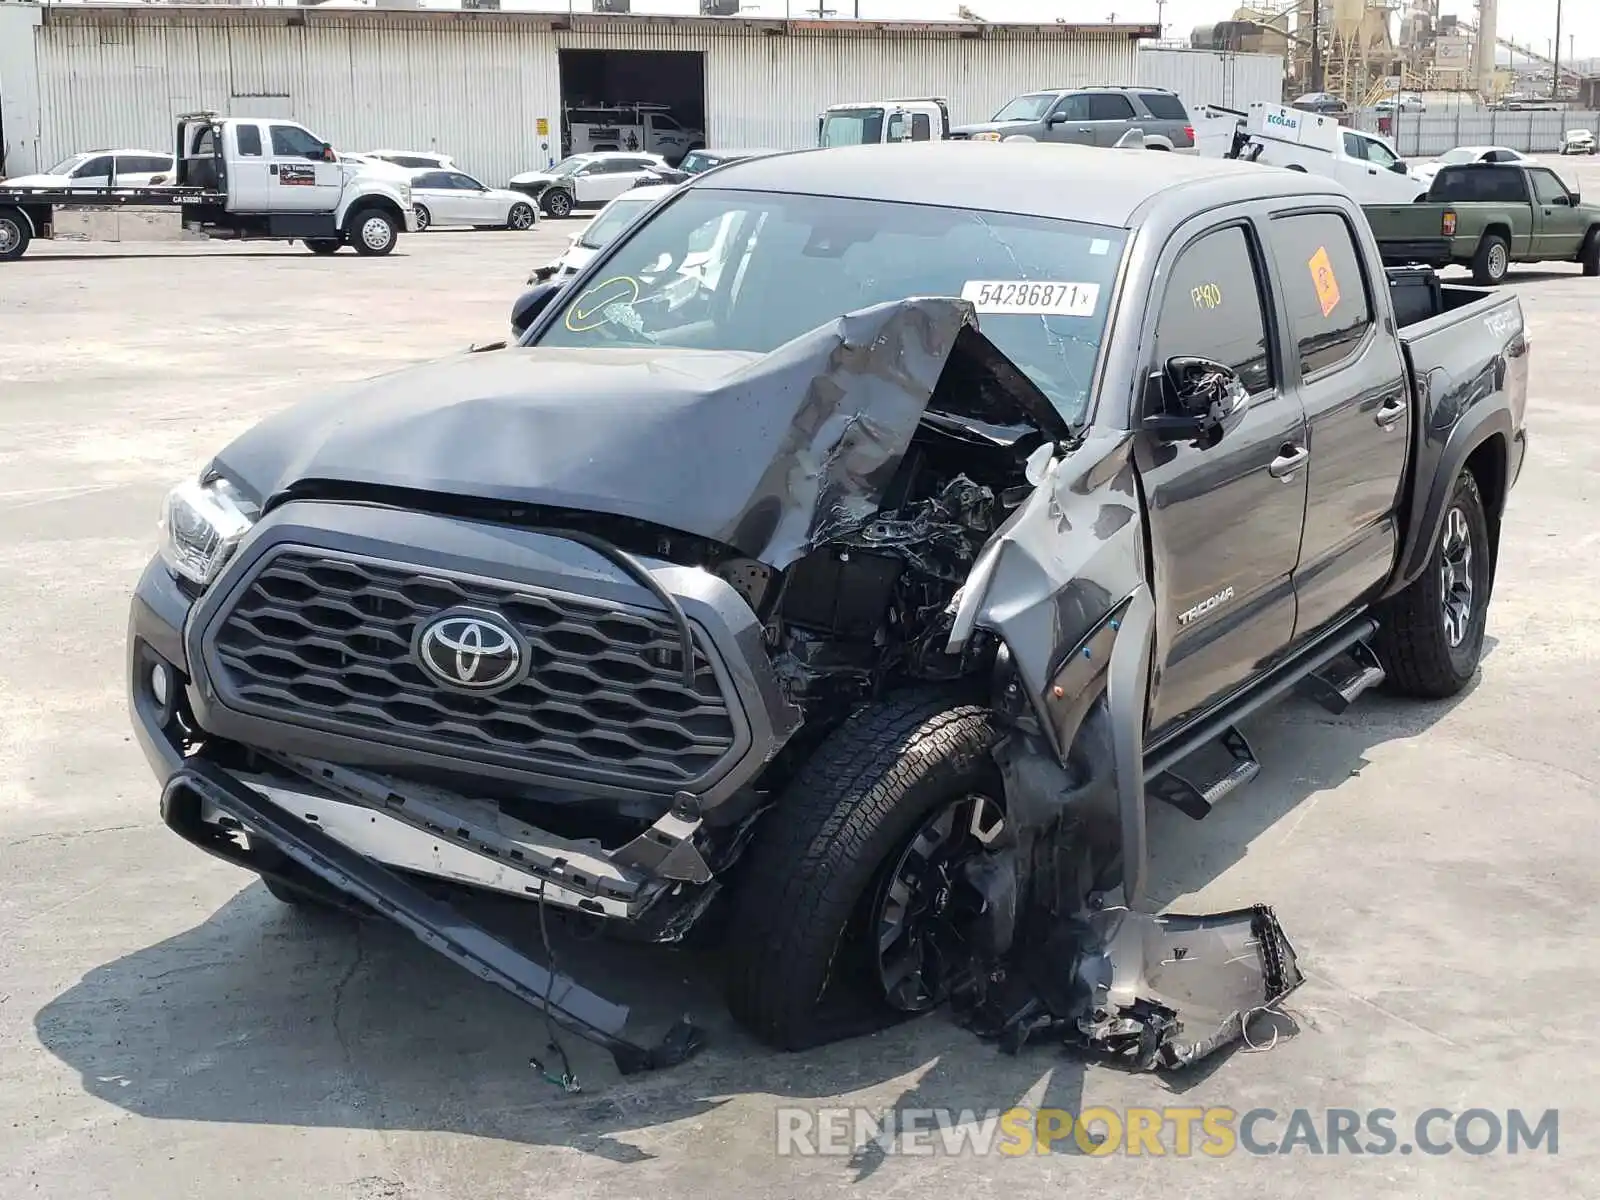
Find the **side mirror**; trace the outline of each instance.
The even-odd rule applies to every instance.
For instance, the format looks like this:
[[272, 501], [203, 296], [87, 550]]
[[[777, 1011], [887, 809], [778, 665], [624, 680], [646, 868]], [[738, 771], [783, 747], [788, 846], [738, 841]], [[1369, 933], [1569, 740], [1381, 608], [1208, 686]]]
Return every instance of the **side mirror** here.
[[1574, 191], [1569, 193], [1570, 203], [1573, 206], [1577, 206], [1582, 202], [1581, 193]]
[[1045, 118], [1045, 126], [1050, 127], [1063, 123], [1067, 120], [1066, 114], [1062, 112], [1053, 112]]
[[562, 285], [549, 282], [541, 282], [523, 293], [514, 304], [511, 313], [511, 327], [519, 339], [562, 289]]
[[1393, 172], [1402, 175], [1409, 175], [1409, 168], [1407, 164], [1404, 160], [1397, 160], [1388, 168]]
[[337, 154], [333, 147], [330, 143], [323, 143], [321, 154], [322, 160], [326, 162], [338, 162]]
[[1154, 398], [1157, 415], [1145, 417], [1142, 427], [1163, 442], [1187, 442], [1199, 449], [1211, 448], [1240, 423], [1249, 405], [1249, 393], [1236, 372], [1222, 363], [1203, 358], [1186, 356], [1168, 359], [1162, 370], [1152, 373], [1148, 381], [1148, 394]]

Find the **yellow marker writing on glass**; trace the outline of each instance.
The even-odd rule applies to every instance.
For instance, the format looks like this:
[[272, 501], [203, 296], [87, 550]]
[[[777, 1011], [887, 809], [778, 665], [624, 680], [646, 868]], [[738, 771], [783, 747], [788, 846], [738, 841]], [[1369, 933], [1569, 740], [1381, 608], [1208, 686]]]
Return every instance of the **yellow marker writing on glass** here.
[[630, 276], [617, 276], [608, 279], [588, 289], [569, 306], [565, 319], [565, 326], [572, 332], [586, 332], [607, 323], [606, 310], [616, 304], [630, 305], [637, 300], [641, 291], [639, 281]]

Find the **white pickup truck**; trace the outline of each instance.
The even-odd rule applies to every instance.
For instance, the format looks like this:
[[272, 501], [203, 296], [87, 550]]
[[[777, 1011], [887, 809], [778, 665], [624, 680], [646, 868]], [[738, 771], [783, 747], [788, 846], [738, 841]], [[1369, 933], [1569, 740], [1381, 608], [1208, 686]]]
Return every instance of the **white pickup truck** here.
[[824, 148], [834, 146], [940, 140], [948, 138], [950, 131], [949, 106], [945, 99], [932, 97], [917, 97], [842, 103], [831, 105], [818, 116], [818, 146]]
[[1409, 167], [1390, 143], [1376, 135], [1342, 126], [1331, 117], [1276, 104], [1254, 102], [1240, 121], [1232, 149], [1226, 156], [1333, 178], [1345, 186], [1360, 204], [1409, 204], [1427, 192], [1426, 186], [1410, 176]]
[[138, 187], [0, 187], [0, 262], [21, 258], [33, 239], [53, 237], [57, 210], [75, 208], [180, 207], [184, 229], [214, 238], [300, 240], [316, 254], [332, 254], [348, 243], [362, 255], [386, 255], [395, 247], [401, 230], [415, 231], [416, 225], [408, 182], [341, 158], [331, 145], [296, 123], [277, 119], [223, 118], [212, 112], [184, 114], [177, 119], [175, 180], [161, 185]]

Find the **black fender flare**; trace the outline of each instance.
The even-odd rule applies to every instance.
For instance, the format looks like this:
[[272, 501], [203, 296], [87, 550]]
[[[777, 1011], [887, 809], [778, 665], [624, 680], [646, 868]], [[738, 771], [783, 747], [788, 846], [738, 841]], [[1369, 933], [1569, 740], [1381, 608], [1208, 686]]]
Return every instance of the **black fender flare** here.
[[25, 205], [7, 205], [0, 205], [0, 213], [14, 214], [25, 223], [30, 237], [39, 237], [39, 232], [37, 224]]
[[1502, 438], [1504, 459], [1500, 465], [1505, 486], [1498, 497], [1496, 510], [1487, 513], [1492, 525], [1497, 525], [1511, 481], [1510, 458], [1515, 432], [1509, 410], [1502, 406], [1486, 405], [1476, 412], [1468, 411], [1452, 428], [1437, 463], [1422, 503], [1414, 506], [1399, 558], [1399, 565], [1383, 594], [1385, 598], [1398, 592], [1415, 580], [1424, 568], [1443, 522], [1448, 501], [1456, 479], [1464, 468], [1470, 456], [1496, 434]]

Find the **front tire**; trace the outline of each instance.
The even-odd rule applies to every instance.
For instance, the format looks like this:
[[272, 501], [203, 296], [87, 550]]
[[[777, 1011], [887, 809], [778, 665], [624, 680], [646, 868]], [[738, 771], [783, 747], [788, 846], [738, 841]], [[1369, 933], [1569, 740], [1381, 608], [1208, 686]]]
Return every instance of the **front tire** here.
[[1482, 239], [1474, 255], [1471, 266], [1473, 282], [1479, 285], [1497, 285], [1503, 282], [1509, 270], [1509, 243], [1505, 237], [1499, 234], [1486, 234]]
[[357, 213], [350, 222], [351, 241], [357, 253], [366, 256], [385, 256], [393, 250], [398, 240], [398, 222], [388, 213], [378, 208], [369, 208]]
[[1583, 275], [1591, 277], [1600, 276], [1600, 230], [1592, 230], [1588, 236], [1580, 258]]
[[[930, 933], [925, 946], [913, 933], [901, 938], [887, 923], [908, 915], [929, 921], [951, 920], [945, 911], [955, 887], [939, 890], [939, 907], [931, 916], [906, 901], [906, 879], [926, 876], [931, 855], [955, 848], [942, 834], [964, 835], [972, 824], [993, 828], [1003, 790], [991, 751], [997, 737], [987, 709], [924, 693], [909, 693], [860, 710], [826, 738], [756, 832], [731, 913], [728, 1001], [734, 1017], [760, 1040], [778, 1049], [799, 1050], [876, 1027], [937, 1004], [949, 979], [926, 978], [928, 947], [947, 943]], [[909, 970], [898, 990], [890, 986], [889, 970]], [[828, 1002], [843, 1000], [843, 1014]]]
[[425, 205], [414, 205], [414, 211], [418, 233], [424, 232], [431, 226], [431, 214]]
[[536, 223], [536, 215], [532, 205], [525, 203], [517, 203], [510, 209], [506, 228], [515, 231], [525, 231], [533, 228]]
[[556, 218], [565, 218], [571, 214], [573, 207], [572, 197], [566, 191], [559, 189], [550, 189], [541, 198], [541, 206], [549, 217]]
[[1454, 484], [1425, 570], [1404, 590], [1386, 602], [1379, 614], [1380, 628], [1373, 647], [1385, 671], [1390, 689], [1402, 695], [1425, 699], [1444, 699], [1458, 694], [1476, 673], [1481, 656], [1494, 571], [1488, 524], [1481, 493], [1471, 472], [1464, 469]]

